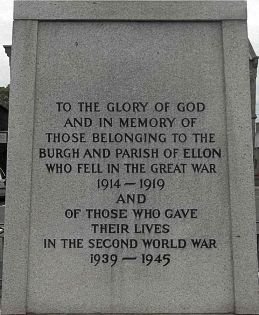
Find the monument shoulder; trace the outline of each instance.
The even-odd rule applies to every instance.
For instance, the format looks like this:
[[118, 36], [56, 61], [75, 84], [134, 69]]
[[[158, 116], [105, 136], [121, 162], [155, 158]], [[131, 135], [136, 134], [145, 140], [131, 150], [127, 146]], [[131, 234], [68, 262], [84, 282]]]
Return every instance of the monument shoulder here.
[[14, 19], [51, 20], [93, 20], [134, 21], [208, 21], [231, 20], [246, 20], [247, 16], [246, 7], [246, 1], [241, 1], [237, 0], [231, 1], [226, 0], [222, 1], [199, 1], [195, 0], [187, 1], [105, 1], [64, 1], [54, 0], [40, 1], [36, 0], [30, 1], [19, 0], [14, 2]]

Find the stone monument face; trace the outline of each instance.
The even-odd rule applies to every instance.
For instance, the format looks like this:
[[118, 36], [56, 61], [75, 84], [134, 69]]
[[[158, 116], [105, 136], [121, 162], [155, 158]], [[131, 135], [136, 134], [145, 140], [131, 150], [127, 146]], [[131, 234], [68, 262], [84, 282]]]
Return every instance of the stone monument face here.
[[256, 314], [258, 298], [256, 272], [255, 220], [252, 179], [252, 157], [249, 103], [249, 75], [244, 1], [182, 1], [156, 2], [16, 1], [15, 14], [12, 67], [12, 81], [8, 191], [6, 218], [7, 222], [4, 268], [3, 314], [36, 313], [243, 313]]

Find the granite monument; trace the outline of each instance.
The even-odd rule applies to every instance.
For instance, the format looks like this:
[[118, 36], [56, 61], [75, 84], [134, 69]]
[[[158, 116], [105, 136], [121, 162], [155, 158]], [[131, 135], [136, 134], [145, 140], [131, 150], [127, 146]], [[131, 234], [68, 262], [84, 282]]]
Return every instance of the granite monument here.
[[249, 82], [248, 43], [246, 24], [246, 1], [241, 1], [41, 1], [15, 1], [10, 109], [7, 199], [2, 314], [46, 313], [65, 314], [80, 313], [197, 314], [258, 314], [258, 293], [253, 182], [251, 122]]

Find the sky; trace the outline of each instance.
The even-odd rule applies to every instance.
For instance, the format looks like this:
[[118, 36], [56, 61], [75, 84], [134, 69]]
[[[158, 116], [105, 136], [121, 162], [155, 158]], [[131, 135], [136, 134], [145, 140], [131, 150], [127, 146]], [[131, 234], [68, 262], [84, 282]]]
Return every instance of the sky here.
[[[11, 45], [12, 41], [12, 31], [13, 9], [13, 0], [0, 0], [0, 86], [5, 86], [10, 83], [9, 64], [8, 58], [4, 50], [3, 45]], [[248, 35], [251, 42], [257, 55], [259, 55], [259, 0], [247, 0], [248, 8]], [[259, 117], [259, 78], [258, 76], [257, 85], [257, 114]]]

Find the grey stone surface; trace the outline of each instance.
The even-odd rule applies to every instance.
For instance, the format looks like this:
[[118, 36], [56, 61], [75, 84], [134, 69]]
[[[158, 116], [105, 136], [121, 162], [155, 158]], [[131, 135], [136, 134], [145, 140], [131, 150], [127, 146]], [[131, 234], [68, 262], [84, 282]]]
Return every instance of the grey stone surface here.
[[[255, 237], [255, 216], [252, 174], [252, 158], [247, 39], [244, 1], [199, 1], [145, 2], [77, 2], [22, 1], [16, 3], [15, 17], [26, 20], [15, 22], [12, 67], [12, 84], [11, 107], [13, 111], [11, 126], [6, 218], [7, 224], [5, 248], [3, 314], [45, 313], [66, 314], [80, 313], [183, 314], [254, 314], [259, 313]], [[166, 142], [135, 143], [93, 142], [93, 133], [130, 134], [142, 133], [165, 134]], [[90, 248], [89, 239], [127, 239], [135, 239], [139, 246], [130, 249], [102, 248]], [[119, 121], [128, 117], [135, 119], [175, 119], [171, 126], [149, 127], [121, 127]], [[87, 208], [127, 209], [127, 219], [88, 219]], [[116, 149], [158, 149], [159, 158], [115, 157]], [[186, 248], [144, 248], [143, 239], [169, 239], [186, 241]], [[153, 163], [186, 163], [185, 172], [167, 174], [153, 173], [151, 167]], [[139, 111], [110, 112], [107, 107], [109, 102], [140, 102], [148, 104]], [[42, 152], [46, 149], [79, 149], [79, 158], [66, 157], [44, 158]], [[197, 209], [197, 218], [171, 219], [165, 217], [165, 209]], [[82, 132], [83, 142], [54, 142], [46, 133], [65, 133], [70, 134]], [[189, 157], [182, 155], [186, 148], [205, 150], [220, 149], [220, 157]], [[162, 178], [165, 182], [164, 188], [145, 191], [139, 187], [141, 178]], [[94, 231], [93, 224], [127, 224], [128, 233]], [[160, 209], [160, 218], [137, 219], [133, 214], [132, 208]], [[168, 233], [150, 232], [137, 233], [134, 227], [143, 224], [163, 224], [169, 229]], [[125, 194], [144, 193], [147, 199], [145, 203], [118, 203], [120, 193]], [[116, 254], [119, 261], [111, 268], [111, 262], [94, 265], [92, 254]], [[205, 111], [181, 112], [176, 108], [180, 102], [205, 103]], [[160, 254], [170, 255], [170, 263], [165, 266], [156, 261], [148, 266], [142, 260], [147, 253], [156, 258]], [[104, 178], [120, 180], [121, 187], [103, 190], [97, 188], [97, 181]], [[112, 153], [108, 158], [83, 156], [86, 149], [107, 149]], [[216, 134], [212, 142], [194, 143], [193, 132]], [[78, 102], [99, 102], [98, 112], [80, 112]], [[67, 173], [49, 172], [50, 163], [71, 164], [72, 170]], [[216, 247], [195, 249], [192, 243], [192, 239], [212, 239]], [[146, 173], [127, 173], [124, 163], [143, 163]], [[216, 164], [211, 172], [194, 173], [192, 163]], [[62, 239], [82, 239], [83, 248], [64, 248]], [[101, 173], [77, 171], [81, 163], [99, 165]], [[69, 126], [66, 120], [72, 118], [91, 120], [92, 126]], [[107, 163], [120, 163], [120, 172], [112, 174], [107, 172]], [[186, 133], [187, 141], [174, 143], [171, 133]], [[81, 209], [77, 218], [68, 218], [65, 214], [67, 209]], [[154, 111], [157, 102], [169, 103], [167, 111]], [[179, 149], [175, 157], [167, 158], [162, 153], [167, 149]], [[71, 103], [69, 111], [58, 110], [58, 102]], [[112, 126], [100, 126], [100, 118], [112, 119]], [[175, 22], [128, 21], [124, 20], [160, 20], [166, 18]], [[194, 127], [183, 127], [184, 118], [194, 122]], [[72, 19], [77, 21], [42, 21], [48, 19]], [[56, 246], [44, 246], [49, 238]], [[137, 257], [132, 261], [122, 260], [126, 257]], [[40, 21], [26, 21], [29, 17]], [[129, 183], [136, 182], [133, 186], [124, 186]], [[224, 20], [239, 19], [232, 22]]]
[[5, 222], [6, 220], [5, 232], [7, 236], [5, 239], [3, 280], [6, 284], [2, 293], [2, 313], [6, 313], [20, 314], [26, 312], [26, 298], [28, 258], [29, 224], [29, 218], [31, 198], [32, 147], [35, 86], [35, 72], [37, 33], [37, 21], [15, 21], [14, 26], [13, 49], [12, 76], [11, 75], [12, 85], [10, 96], [9, 122], [7, 189], [6, 202]]
[[[36, 84], [37, 96], [35, 108], [33, 175], [30, 253], [30, 267], [28, 295], [28, 308], [30, 312], [82, 312], [118, 313], [122, 310], [127, 313], [201, 312], [208, 313], [217, 311], [231, 312], [233, 308], [230, 241], [229, 236], [229, 217], [225, 215], [229, 210], [228, 197], [226, 149], [224, 96], [221, 36], [221, 25], [216, 23], [165, 23], [161, 24], [151, 23], [49, 23], [39, 22], [38, 51]], [[133, 128], [120, 129], [115, 121], [126, 114], [106, 112], [104, 105], [111, 101], [142, 100], [150, 103], [147, 113], [138, 113], [140, 118], [166, 115], [153, 112], [154, 102], [169, 101], [174, 104], [166, 116], [178, 118], [178, 122], [173, 129], [159, 129], [155, 132], [163, 132], [169, 136], [171, 131], [180, 131], [180, 118], [187, 115], [178, 113], [174, 107], [177, 102], [190, 100], [203, 101], [208, 107], [207, 114], [201, 115], [199, 124], [195, 130], [217, 132], [217, 146], [222, 148], [225, 157], [219, 163], [220, 170], [217, 175], [194, 176], [189, 169], [185, 175], [164, 175], [167, 185], [163, 192], [147, 192], [148, 200], [144, 207], [158, 207], [162, 212], [168, 207], [193, 207], [199, 209], [199, 220], [171, 223], [171, 233], [165, 238], [180, 238], [207, 237], [216, 238], [219, 245], [216, 250], [148, 250], [151, 254], [168, 253], [172, 255], [172, 264], [164, 268], [157, 266], [144, 267], [141, 263], [122, 262], [112, 268], [105, 266], [94, 267], [89, 264], [89, 255], [83, 253], [107, 253], [105, 250], [84, 250], [72, 251], [59, 249], [47, 251], [42, 250], [42, 239], [48, 236], [52, 238], [69, 236], [87, 239], [106, 236], [93, 233], [89, 221], [83, 213], [80, 221], [66, 219], [63, 214], [66, 208], [74, 207], [82, 209], [89, 207], [118, 207], [115, 202], [118, 191], [97, 192], [96, 180], [110, 175], [55, 174], [48, 174], [43, 160], [39, 160], [39, 148], [56, 146], [46, 143], [46, 132], [86, 131], [82, 128], [63, 128], [65, 118], [87, 115], [78, 113], [76, 101], [80, 100], [99, 101], [103, 112], [87, 116], [94, 119], [94, 125], [86, 134], [99, 131], [96, 122], [99, 117], [113, 117], [116, 127], [103, 129], [102, 132], [133, 132]], [[69, 100], [73, 105], [72, 113], [56, 113], [55, 100]], [[118, 177], [122, 182], [133, 181], [143, 177], [162, 177], [149, 172], [143, 175], [129, 175], [122, 171]], [[108, 253], [118, 252], [119, 257], [138, 254], [139, 259], [144, 250], [141, 246], [136, 250], [109, 250]], [[87, 147], [108, 148], [125, 147], [125, 144], [92, 144], [88, 135]], [[159, 147], [164, 149], [172, 145], [170, 141], [166, 144], [134, 144], [127, 147]], [[153, 160], [138, 159], [137, 163], [166, 163], [174, 161], [161, 158]], [[130, 214], [128, 220], [115, 220], [111, 223], [128, 223], [133, 226], [137, 222]], [[167, 219], [139, 221], [143, 223], [168, 223]], [[113, 157], [105, 161], [98, 159], [102, 166], [115, 161]], [[151, 128], [137, 128], [138, 132], [154, 132]], [[77, 162], [85, 163], [83, 158], [71, 162], [75, 169]], [[120, 234], [109, 234], [105, 237], [121, 238]], [[137, 192], [142, 190], [126, 188], [121, 191]], [[137, 235], [131, 234], [125, 237], [144, 238]], [[58, 148], [66, 148], [68, 144], [58, 144]], [[122, 158], [121, 163], [133, 160]], [[191, 140], [183, 146], [192, 146]], [[135, 205], [126, 205], [129, 210]], [[137, 116], [130, 112], [129, 117]], [[106, 219], [97, 222], [107, 223]], [[54, 68], [55, 76], [51, 75]], [[77, 289], [71, 291], [71, 286]], [[79, 146], [70, 144], [75, 148]]]
[[[248, 50], [246, 24], [241, 22], [223, 22], [223, 35], [225, 71], [227, 123], [229, 170], [230, 201], [231, 207], [233, 257], [236, 310], [239, 313], [254, 313], [259, 310], [258, 285], [257, 278], [253, 278], [253, 270], [257, 269], [255, 256], [256, 238], [250, 238], [247, 233], [249, 227], [251, 235], [256, 235], [256, 228], [254, 212], [255, 203], [254, 192], [254, 181], [253, 177], [254, 173], [252, 161], [253, 154], [251, 144], [251, 126], [244, 123], [251, 119], [250, 104], [249, 81]], [[245, 294], [247, 286], [254, 287], [250, 295]], [[244, 208], [252, 209], [245, 214], [245, 222], [243, 221], [244, 215]], [[230, 66], [235, 60], [239, 63], [235, 68]], [[240, 200], [235, 197], [240, 194], [244, 197]], [[241, 135], [236, 146], [237, 141], [236, 134]], [[235, 159], [238, 155], [239, 159]], [[256, 305], [253, 301], [257, 301]]]
[[242, 19], [246, 19], [246, 1], [165, 1], [44, 1], [34, 1], [14, 1], [14, 15], [15, 19], [61, 20], [119, 20], [170, 21], [196, 20], [206, 21]]

